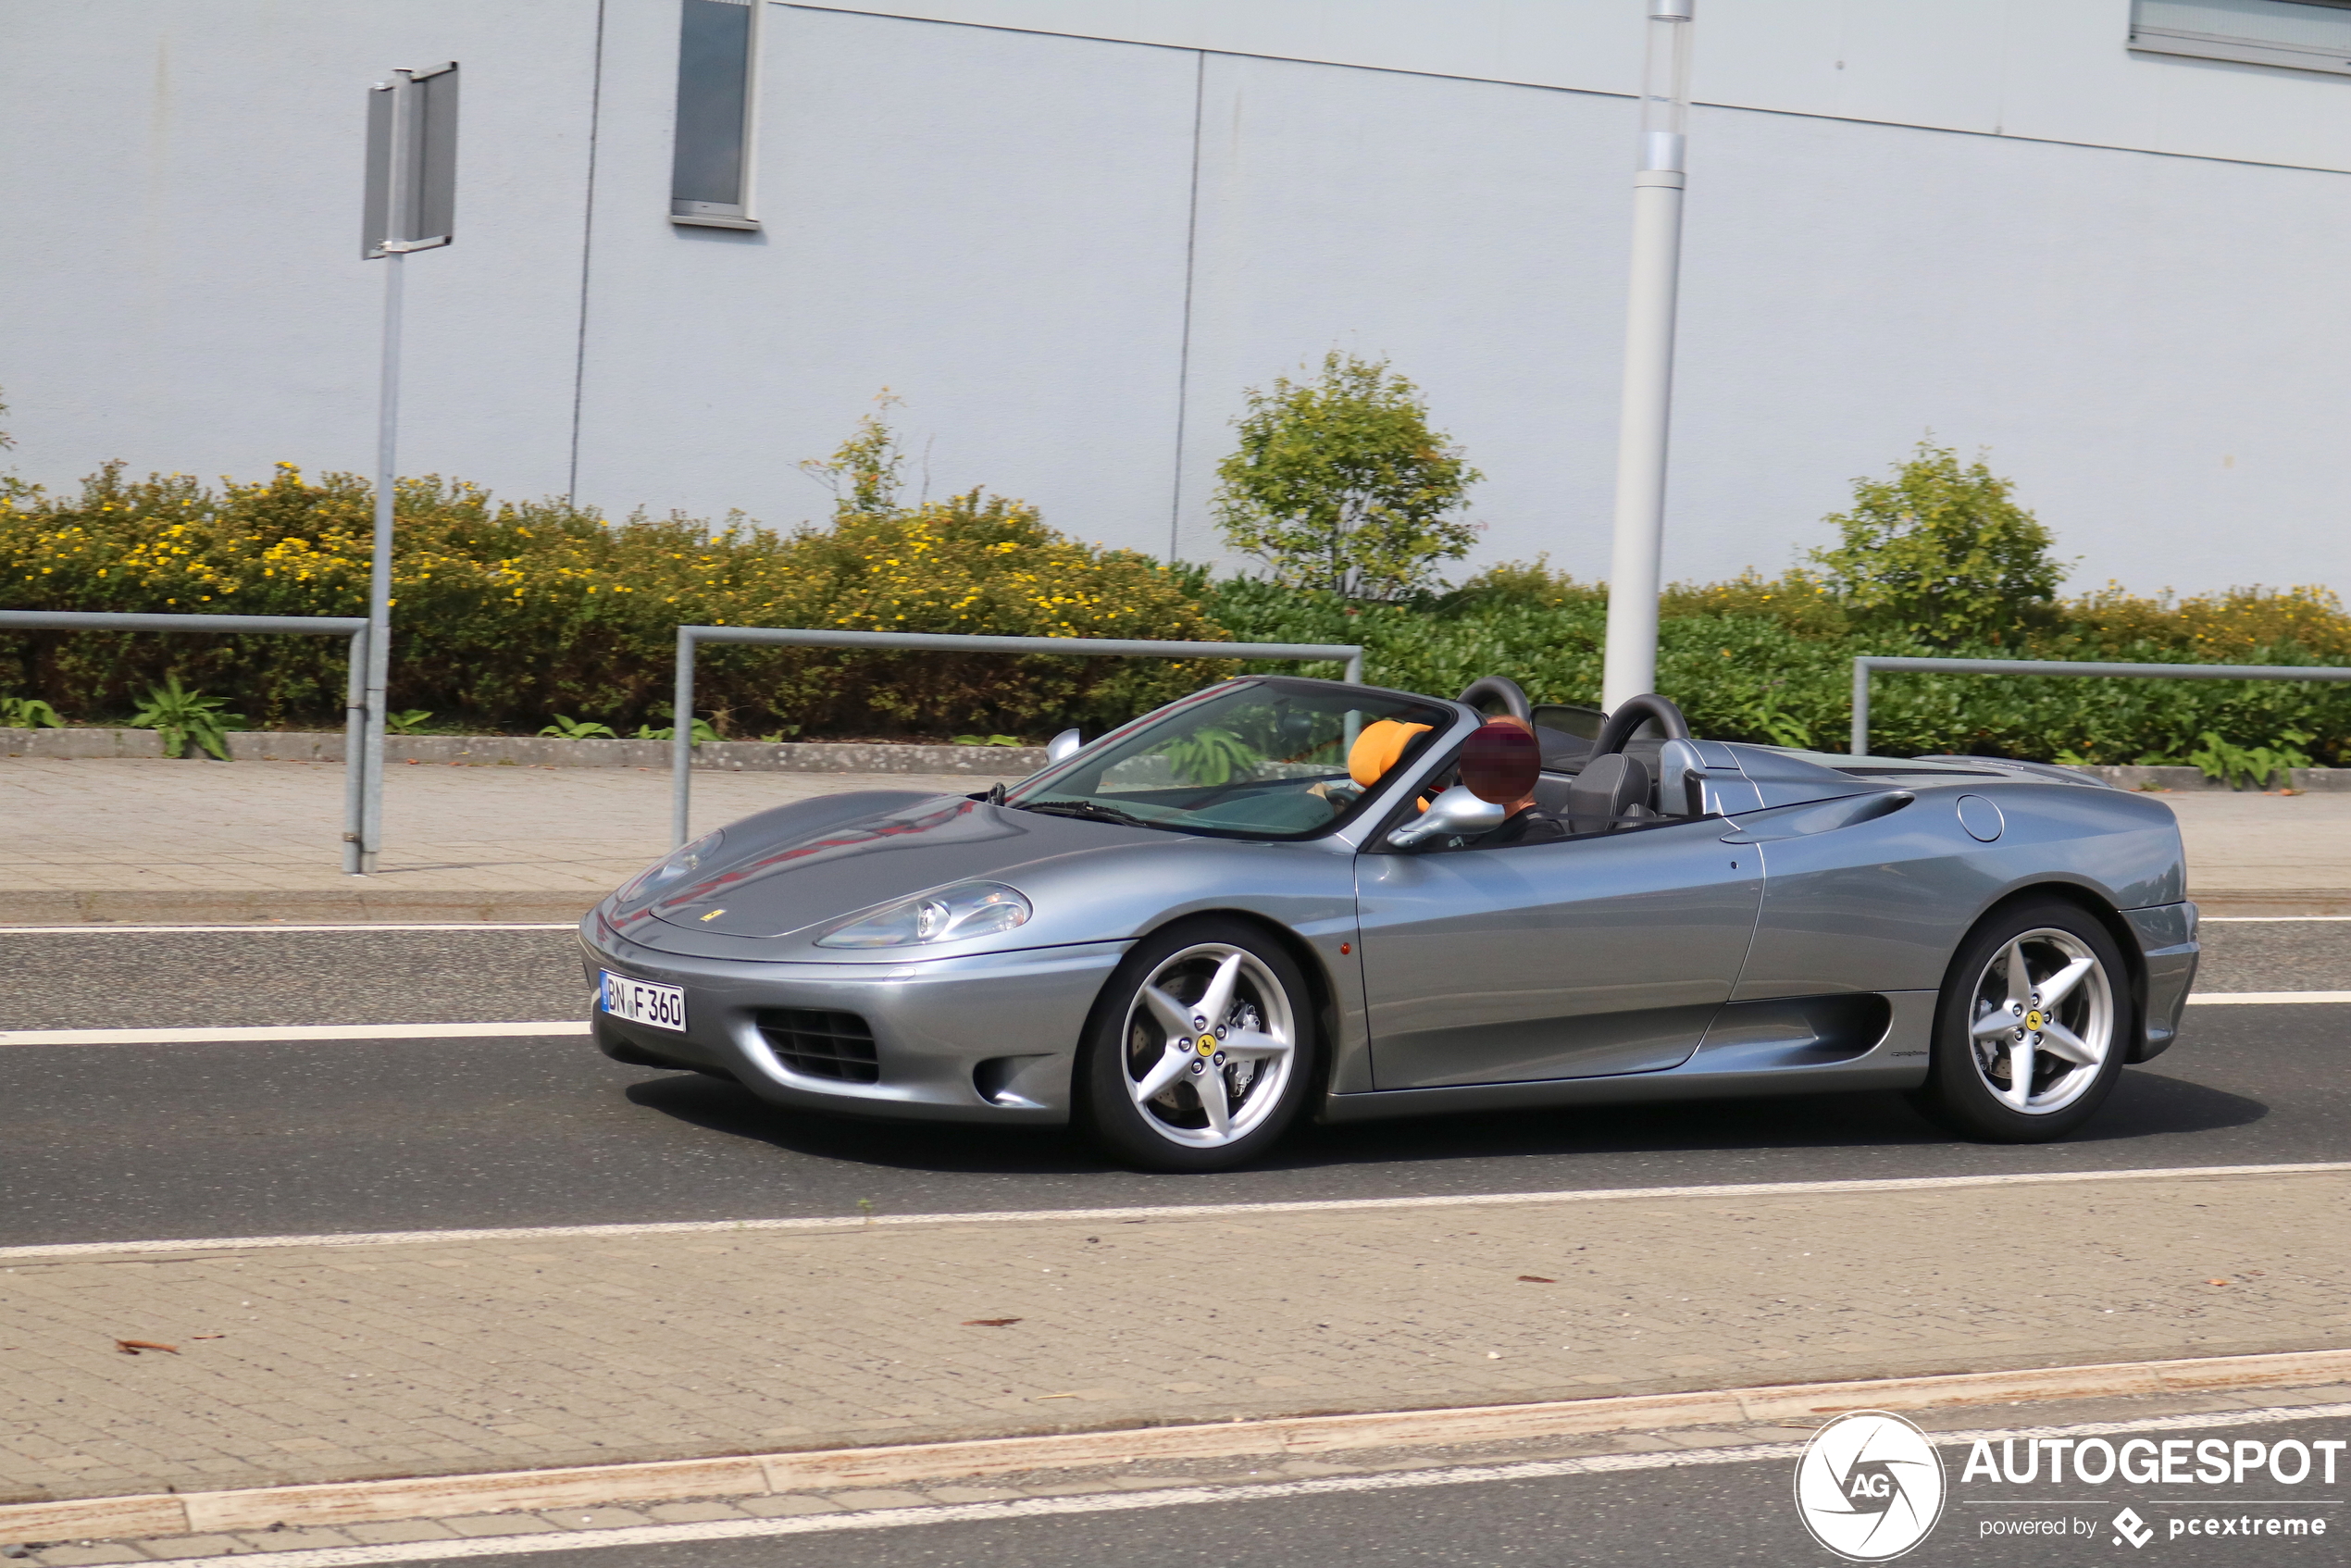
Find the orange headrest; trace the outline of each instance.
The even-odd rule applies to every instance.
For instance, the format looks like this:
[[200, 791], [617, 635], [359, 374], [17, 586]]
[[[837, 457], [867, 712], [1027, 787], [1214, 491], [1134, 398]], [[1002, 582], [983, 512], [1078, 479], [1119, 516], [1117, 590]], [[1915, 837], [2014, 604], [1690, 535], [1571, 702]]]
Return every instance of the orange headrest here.
[[1350, 776], [1359, 787], [1369, 789], [1396, 765], [1415, 736], [1426, 732], [1431, 726], [1385, 719], [1365, 726], [1349, 753], [1348, 765]]

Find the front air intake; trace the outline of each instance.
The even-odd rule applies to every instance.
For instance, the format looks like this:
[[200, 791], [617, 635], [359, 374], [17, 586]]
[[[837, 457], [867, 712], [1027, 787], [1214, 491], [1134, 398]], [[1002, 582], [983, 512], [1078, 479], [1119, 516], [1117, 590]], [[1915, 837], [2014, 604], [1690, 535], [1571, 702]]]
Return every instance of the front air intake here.
[[755, 1022], [764, 1039], [787, 1068], [802, 1075], [859, 1084], [877, 1083], [880, 1075], [873, 1032], [863, 1018], [853, 1014], [804, 1009], [775, 1009], [759, 1012]]

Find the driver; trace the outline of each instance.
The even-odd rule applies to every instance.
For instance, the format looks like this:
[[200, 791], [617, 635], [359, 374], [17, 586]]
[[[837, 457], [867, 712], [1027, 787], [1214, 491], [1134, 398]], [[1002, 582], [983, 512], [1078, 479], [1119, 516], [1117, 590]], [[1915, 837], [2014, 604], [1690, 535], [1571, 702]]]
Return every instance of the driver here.
[[1465, 741], [1457, 769], [1462, 783], [1481, 799], [1504, 805], [1507, 814], [1503, 823], [1476, 839], [1477, 847], [1499, 847], [1568, 838], [1567, 826], [1540, 805], [1533, 792], [1540, 772], [1540, 747], [1531, 724], [1511, 716], [1499, 716], [1489, 719]]

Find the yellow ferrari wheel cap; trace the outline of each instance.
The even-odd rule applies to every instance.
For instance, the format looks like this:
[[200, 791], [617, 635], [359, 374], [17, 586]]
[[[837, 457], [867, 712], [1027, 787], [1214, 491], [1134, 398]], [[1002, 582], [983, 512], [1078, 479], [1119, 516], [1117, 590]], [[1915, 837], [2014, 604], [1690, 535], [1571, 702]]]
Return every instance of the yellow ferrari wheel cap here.
[[1199, 1037], [1196, 1042], [1196, 1051], [1203, 1056], [1213, 1054], [1215, 1049], [1215, 1042], [1212, 1035], [1203, 1034]]

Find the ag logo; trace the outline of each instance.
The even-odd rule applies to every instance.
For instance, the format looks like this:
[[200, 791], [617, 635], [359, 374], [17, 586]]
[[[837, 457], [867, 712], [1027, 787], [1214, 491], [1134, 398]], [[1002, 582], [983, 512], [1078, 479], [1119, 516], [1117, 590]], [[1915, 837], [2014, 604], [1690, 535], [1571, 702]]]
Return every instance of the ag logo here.
[[1816, 1540], [1833, 1553], [1853, 1562], [1879, 1562], [1897, 1557], [1922, 1541], [1936, 1524], [1945, 1500], [1945, 1475], [1934, 1448], [1920, 1429], [1900, 1417], [1876, 1411], [1846, 1413], [1818, 1430], [1798, 1461], [1795, 1489], [1798, 1513]]

